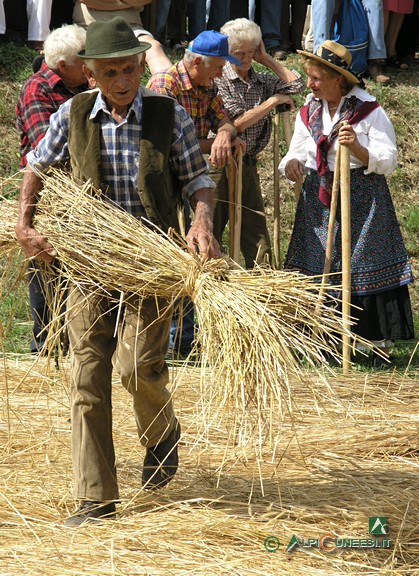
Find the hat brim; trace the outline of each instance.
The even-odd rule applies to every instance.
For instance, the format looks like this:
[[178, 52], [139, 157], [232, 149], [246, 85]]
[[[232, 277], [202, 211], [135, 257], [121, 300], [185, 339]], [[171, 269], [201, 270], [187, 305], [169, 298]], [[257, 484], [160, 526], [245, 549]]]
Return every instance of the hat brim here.
[[199, 56], [214, 57], [212, 58], [216, 57], [224, 59], [237, 66], [241, 66], [241, 61], [230, 54], [224, 55], [215, 54], [201, 51], [195, 51], [194, 52], [193, 47], [189, 46], [187, 50]]
[[82, 50], [76, 54], [80, 59], [98, 59], [121, 58], [126, 57], [144, 52], [151, 48], [151, 44], [147, 42], [139, 42], [137, 46], [124, 50], [102, 53], [86, 53], [86, 50]]
[[228, 55], [228, 56], [223, 57], [224, 59], [237, 66], [241, 66], [241, 61], [233, 56], [232, 55]]
[[297, 53], [311, 59], [316, 61], [328, 67], [333, 69], [339, 73], [351, 82], [355, 84], [359, 84], [360, 80], [352, 73], [348, 70], [329, 62], [326, 60], [310, 52], [305, 51], [301, 50], [297, 50]]

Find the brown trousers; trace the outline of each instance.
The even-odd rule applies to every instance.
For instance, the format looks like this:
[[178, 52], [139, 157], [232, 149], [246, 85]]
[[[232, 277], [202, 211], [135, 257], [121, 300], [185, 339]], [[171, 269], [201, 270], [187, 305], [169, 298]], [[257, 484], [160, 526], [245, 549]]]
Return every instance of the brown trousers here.
[[[266, 258], [271, 261], [271, 250], [269, 234], [264, 209], [264, 204], [261, 192], [259, 177], [256, 165], [249, 166], [243, 162], [242, 183], [242, 220], [240, 246], [247, 270], [253, 268], [255, 263], [262, 264]], [[228, 222], [229, 205], [228, 200], [228, 183], [227, 174], [225, 169], [220, 170], [212, 169], [210, 175], [217, 187], [215, 191], [216, 201], [213, 232], [216, 239], [221, 244], [223, 232]]]
[[175, 420], [170, 394], [166, 387], [168, 380], [168, 368], [164, 359], [168, 347], [171, 312], [166, 302], [148, 299], [140, 303], [137, 297], [127, 298], [118, 318], [118, 304], [106, 298], [88, 298], [87, 303], [78, 289], [74, 288], [70, 293], [68, 305], [68, 329], [71, 351], [71, 389], [72, 449], [75, 498], [103, 501], [119, 499], [112, 431], [112, 413], [111, 384], [113, 366], [120, 376], [122, 384], [132, 396], [134, 413], [139, 437], [142, 444], [148, 448], [165, 439], [173, 427]]

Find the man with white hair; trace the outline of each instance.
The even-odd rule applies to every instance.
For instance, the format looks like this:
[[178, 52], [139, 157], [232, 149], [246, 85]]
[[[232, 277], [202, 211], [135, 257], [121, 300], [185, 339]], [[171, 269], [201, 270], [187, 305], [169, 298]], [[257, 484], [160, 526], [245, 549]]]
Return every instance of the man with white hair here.
[[26, 164], [26, 154], [33, 149], [44, 135], [48, 127], [51, 114], [57, 111], [59, 106], [77, 93], [86, 88], [86, 78], [82, 70], [83, 62], [76, 54], [85, 46], [86, 31], [77, 25], [69, 25], [54, 30], [46, 39], [44, 43], [44, 61], [40, 69], [25, 82], [21, 89], [15, 113], [16, 126], [20, 139], [20, 168], [24, 168]]
[[[221, 28], [221, 32], [228, 35], [230, 50], [239, 63], [229, 63], [224, 67], [222, 77], [216, 80], [217, 86], [224, 105], [233, 121], [234, 125], [246, 144], [246, 153], [243, 159], [243, 168], [241, 249], [247, 268], [252, 268], [255, 263], [262, 264], [266, 258], [270, 259], [271, 249], [257, 167], [257, 156], [268, 144], [272, 129], [272, 114], [278, 106], [284, 104], [293, 105], [290, 95], [301, 92], [304, 88], [304, 84], [299, 74], [284, 67], [281, 63], [266, 52], [262, 38], [261, 30], [257, 24], [245, 18], [239, 18], [228, 22]], [[217, 182], [217, 203], [214, 218], [214, 234], [220, 243], [228, 219], [228, 187], [226, 175], [221, 173]], [[264, 66], [273, 73], [255, 71], [252, 66], [254, 61]]]
[[[172, 66], [164, 72], [157, 73], [150, 78], [147, 87], [154, 91], [174, 98], [184, 107], [191, 117], [195, 126], [195, 131], [203, 154], [210, 154], [210, 161], [215, 165], [223, 167], [230, 155], [232, 147], [243, 146], [242, 140], [237, 138], [238, 132], [232, 123], [219, 95], [214, 80], [222, 76], [222, 71], [226, 61], [240, 63], [237, 59], [229, 54], [228, 40], [227, 36], [215, 31], [204, 31], [193, 40], [185, 51], [183, 59]], [[208, 138], [210, 132], [215, 134], [215, 138]]]
[[[26, 157], [29, 151], [35, 148], [48, 129], [50, 116], [57, 111], [61, 104], [73, 97], [77, 93], [86, 89], [86, 78], [82, 70], [83, 62], [76, 54], [85, 47], [86, 31], [82, 28], [75, 25], [69, 25], [54, 30], [46, 39], [44, 45], [44, 61], [39, 70], [29, 78], [21, 88], [15, 114], [15, 124], [20, 138], [20, 162], [19, 167], [23, 170], [26, 166]], [[32, 331], [33, 335], [29, 350], [33, 353], [42, 352], [46, 336], [44, 328], [49, 323], [51, 315], [46, 297], [46, 288], [40, 276], [39, 266], [35, 262], [31, 262], [28, 275], [30, 308], [34, 323]]]

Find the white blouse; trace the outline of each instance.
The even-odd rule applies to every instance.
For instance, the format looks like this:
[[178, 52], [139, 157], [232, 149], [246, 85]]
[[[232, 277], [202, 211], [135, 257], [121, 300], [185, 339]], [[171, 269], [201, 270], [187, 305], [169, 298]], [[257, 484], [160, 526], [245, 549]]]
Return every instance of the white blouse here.
[[[392, 124], [382, 107], [377, 107], [366, 117], [358, 123], [352, 126], [356, 133], [359, 143], [368, 149], [369, 157], [368, 167], [364, 174], [373, 173], [388, 175], [395, 169], [397, 162], [397, 153], [395, 132]], [[284, 175], [286, 163], [292, 159], [298, 159], [303, 163], [307, 171], [311, 169], [316, 170], [316, 144], [303, 122], [299, 113], [296, 118], [295, 127], [289, 150], [280, 163], [278, 168]], [[375, 98], [359, 87], [354, 87], [346, 96], [342, 97], [334, 116], [330, 118], [327, 101], [323, 101], [323, 107], [322, 118], [324, 135], [329, 134], [334, 124], [338, 121], [340, 112], [344, 99], [354, 95], [362, 101], [374, 101]], [[334, 170], [337, 142], [337, 137], [328, 153], [328, 165], [330, 170]], [[350, 158], [350, 169], [363, 166], [363, 163], [351, 153]], [[307, 98], [306, 103], [313, 97], [311, 93]]]

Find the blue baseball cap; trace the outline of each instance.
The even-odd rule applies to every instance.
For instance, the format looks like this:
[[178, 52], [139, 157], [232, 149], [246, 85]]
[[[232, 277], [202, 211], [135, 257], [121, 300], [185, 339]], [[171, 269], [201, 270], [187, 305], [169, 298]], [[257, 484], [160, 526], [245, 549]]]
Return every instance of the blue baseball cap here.
[[213, 30], [200, 32], [200, 34], [189, 44], [188, 50], [196, 54], [212, 57], [220, 57], [238, 66], [242, 65], [241, 64], [240, 60], [229, 54], [228, 36]]

